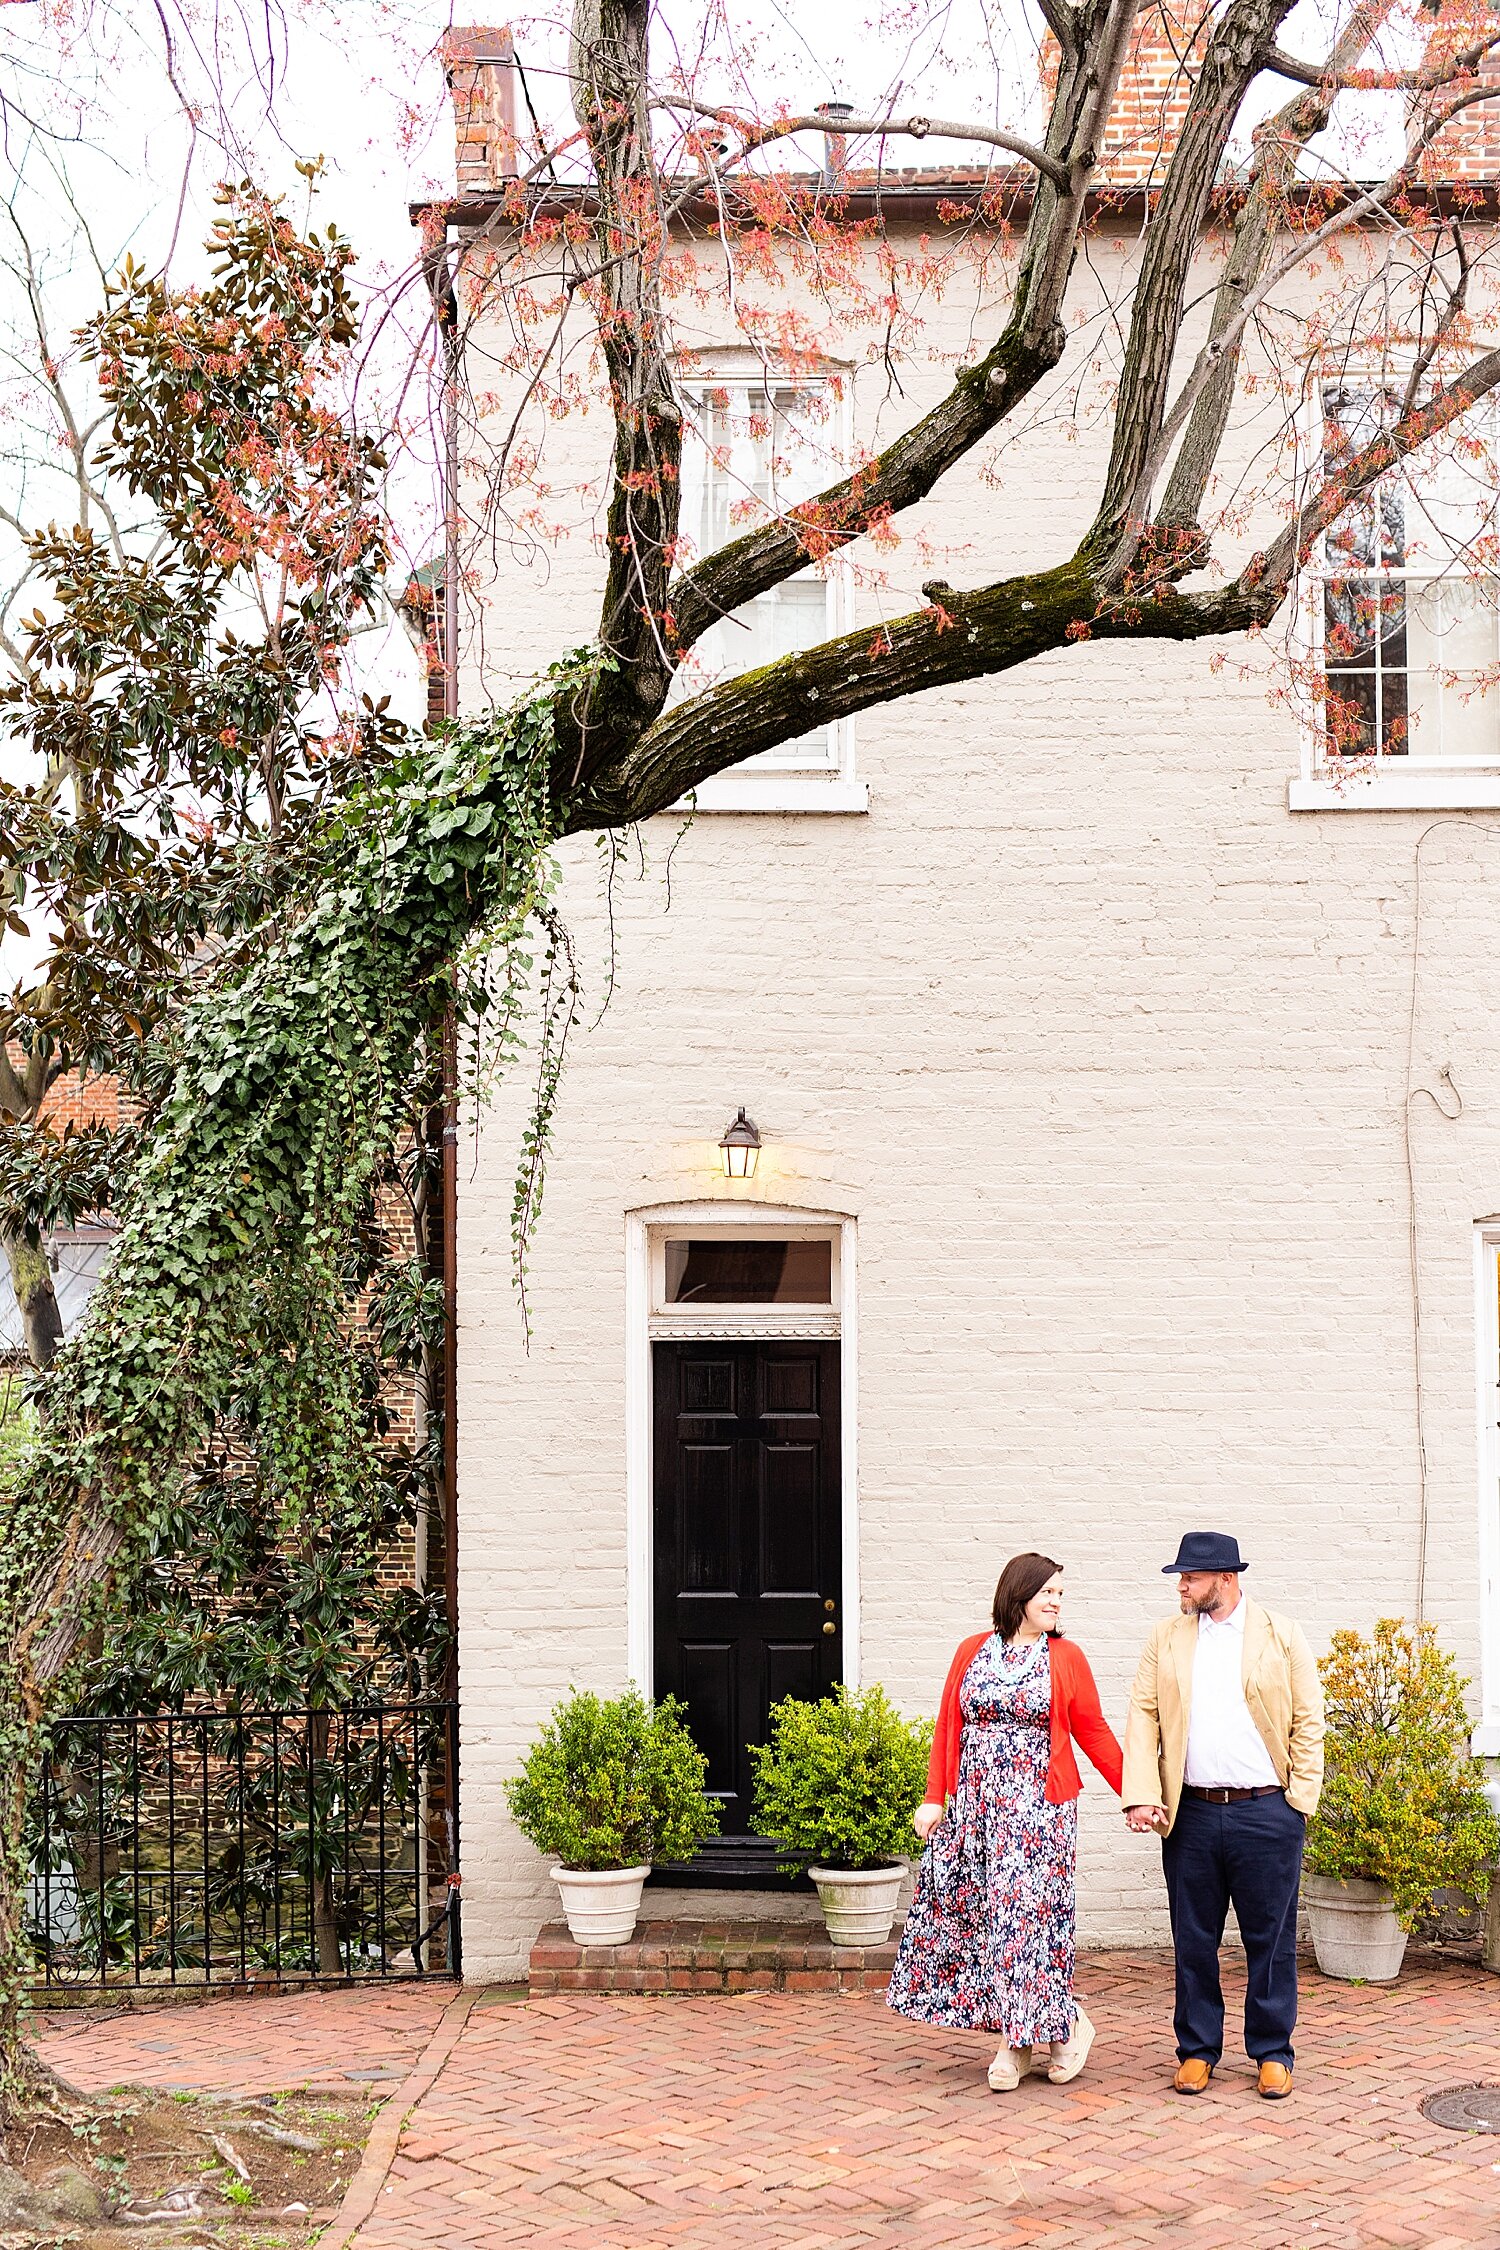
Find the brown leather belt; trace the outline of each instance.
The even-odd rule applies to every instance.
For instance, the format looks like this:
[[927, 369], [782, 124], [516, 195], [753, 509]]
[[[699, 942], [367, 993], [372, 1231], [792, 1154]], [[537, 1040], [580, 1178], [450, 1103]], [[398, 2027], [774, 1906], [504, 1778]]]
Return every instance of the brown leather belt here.
[[1218, 1805], [1242, 1803], [1284, 1793], [1279, 1785], [1244, 1788], [1218, 1788], [1184, 1784], [1182, 1793], [1186, 1796]]

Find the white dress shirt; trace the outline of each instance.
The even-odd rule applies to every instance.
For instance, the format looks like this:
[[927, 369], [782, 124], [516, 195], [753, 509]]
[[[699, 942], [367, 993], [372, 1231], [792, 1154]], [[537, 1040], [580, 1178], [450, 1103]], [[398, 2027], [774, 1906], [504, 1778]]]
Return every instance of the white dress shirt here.
[[1243, 1691], [1242, 1677], [1246, 1607], [1242, 1596], [1231, 1615], [1220, 1622], [1200, 1613], [1193, 1666], [1184, 1780], [1191, 1786], [1212, 1788], [1277, 1787], [1278, 1775], [1249, 1711]]

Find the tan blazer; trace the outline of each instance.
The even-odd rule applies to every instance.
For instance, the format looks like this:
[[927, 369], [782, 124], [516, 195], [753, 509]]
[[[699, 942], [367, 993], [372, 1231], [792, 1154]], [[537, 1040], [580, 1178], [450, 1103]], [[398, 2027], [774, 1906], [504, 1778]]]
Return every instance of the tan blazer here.
[[[1324, 1706], [1321, 1685], [1308, 1643], [1298, 1626], [1247, 1600], [1242, 1676], [1248, 1709], [1292, 1806], [1308, 1816], [1316, 1810], [1323, 1779]], [[1178, 1614], [1153, 1628], [1132, 1688], [1124, 1738], [1123, 1805], [1164, 1804], [1171, 1822], [1175, 1821], [1184, 1778], [1193, 1667], [1198, 1628], [1197, 1616]]]

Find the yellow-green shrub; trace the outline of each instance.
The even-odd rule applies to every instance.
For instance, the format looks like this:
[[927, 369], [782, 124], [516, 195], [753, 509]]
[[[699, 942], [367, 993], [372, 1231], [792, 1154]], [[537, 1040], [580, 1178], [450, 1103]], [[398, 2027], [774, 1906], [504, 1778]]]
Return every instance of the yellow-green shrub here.
[[1500, 1827], [1482, 1797], [1480, 1765], [1468, 1754], [1469, 1720], [1463, 1699], [1466, 1683], [1428, 1625], [1385, 1618], [1368, 1639], [1348, 1629], [1337, 1632], [1320, 1666], [1327, 1703], [1327, 1768], [1322, 1800], [1308, 1831], [1306, 1863], [1309, 1872], [1339, 1880], [1367, 1879], [1387, 1885], [1400, 1920], [1409, 1928], [1441, 1888], [1476, 1895], [1485, 1865], [1500, 1849]]

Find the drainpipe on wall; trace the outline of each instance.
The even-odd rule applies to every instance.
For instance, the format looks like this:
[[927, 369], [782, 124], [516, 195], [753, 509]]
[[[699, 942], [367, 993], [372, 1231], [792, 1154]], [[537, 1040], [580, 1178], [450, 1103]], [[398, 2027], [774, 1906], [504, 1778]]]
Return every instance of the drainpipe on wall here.
[[[440, 211], [428, 210], [422, 219], [422, 262], [433, 306], [434, 325], [441, 356], [442, 490], [444, 533], [443, 603], [440, 653], [444, 715], [458, 716], [457, 638], [458, 634], [459, 513], [458, 386], [461, 349], [458, 297], [449, 260], [447, 220]], [[457, 1694], [458, 1607], [456, 1578], [457, 1548], [456, 1264], [457, 1054], [456, 1025], [450, 1008], [441, 1032], [442, 1083], [441, 1100], [439, 1249], [444, 1312], [443, 1413], [444, 1599], [450, 1635], [446, 1695], [451, 1701]]]

